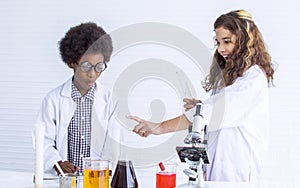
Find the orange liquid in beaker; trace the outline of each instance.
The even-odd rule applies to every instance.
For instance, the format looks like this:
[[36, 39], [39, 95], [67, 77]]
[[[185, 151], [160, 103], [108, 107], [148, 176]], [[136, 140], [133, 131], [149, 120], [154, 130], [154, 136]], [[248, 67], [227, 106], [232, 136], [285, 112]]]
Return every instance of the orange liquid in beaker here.
[[109, 172], [108, 168], [104, 170], [102, 170], [84, 169], [84, 188], [109, 188]]

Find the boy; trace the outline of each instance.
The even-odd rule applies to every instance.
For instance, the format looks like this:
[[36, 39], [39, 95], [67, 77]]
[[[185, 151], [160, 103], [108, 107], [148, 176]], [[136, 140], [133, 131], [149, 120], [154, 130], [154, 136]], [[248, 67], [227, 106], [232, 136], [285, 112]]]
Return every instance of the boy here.
[[74, 73], [72, 77], [64, 83], [48, 93], [44, 99], [38, 117], [38, 122], [43, 122], [45, 126], [44, 149], [44, 169], [45, 173], [59, 173], [54, 164], [56, 160], [65, 173], [73, 173], [78, 170], [83, 172], [83, 157], [96, 157], [106, 159], [112, 153], [107, 149], [106, 138], [111, 134], [112, 130], [113, 111], [110, 91], [103, 87], [97, 80], [101, 74], [107, 67], [107, 63], [110, 59], [111, 54], [113, 49], [111, 37], [100, 27], [94, 23], [88, 22], [71, 28], [59, 42], [59, 48], [62, 59], [67, 66], [72, 69]]

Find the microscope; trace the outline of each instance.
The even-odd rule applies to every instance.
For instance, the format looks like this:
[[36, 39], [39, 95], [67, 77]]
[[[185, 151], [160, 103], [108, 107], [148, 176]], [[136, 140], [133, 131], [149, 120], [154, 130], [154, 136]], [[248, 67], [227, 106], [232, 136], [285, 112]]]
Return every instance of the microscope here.
[[207, 140], [205, 139], [206, 133], [206, 126], [204, 122], [203, 115], [202, 117], [201, 112], [202, 102], [196, 104], [196, 112], [193, 118], [193, 124], [190, 126], [188, 134], [184, 140], [184, 144], [191, 144], [191, 147], [176, 147], [177, 152], [181, 162], [187, 163], [190, 167], [188, 169], [184, 169], [183, 172], [187, 175], [189, 179], [187, 184], [179, 185], [181, 186], [177, 186], [181, 188], [187, 187], [192, 188], [203, 188], [203, 182], [204, 184], [202, 165], [205, 164], [209, 164], [208, 156], [206, 151], [207, 149]]

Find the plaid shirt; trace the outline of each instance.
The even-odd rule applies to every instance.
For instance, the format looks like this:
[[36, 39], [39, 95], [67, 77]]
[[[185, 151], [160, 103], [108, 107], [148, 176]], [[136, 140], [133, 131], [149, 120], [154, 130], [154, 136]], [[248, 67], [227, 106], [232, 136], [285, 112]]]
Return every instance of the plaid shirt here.
[[91, 132], [91, 122], [92, 108], [94, 99], [94, 95], [96, 87], [96, 84], [90, 89], [86, 95], [82, 97], [80, 93], [72, 82], [72, 88], [71, 95], [72, 99], [76, 102], [77, 106], [68, 128], [68, 161], [72, 163], [75, 166], [80, 166], [80, 172], [84, 171], [83, 170], [83, 162], [82, 158], [90, 156]]

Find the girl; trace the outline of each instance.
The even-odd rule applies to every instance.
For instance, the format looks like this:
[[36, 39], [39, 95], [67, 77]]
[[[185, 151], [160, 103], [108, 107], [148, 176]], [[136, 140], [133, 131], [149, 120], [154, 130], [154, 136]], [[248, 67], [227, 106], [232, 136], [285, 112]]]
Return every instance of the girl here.
[[[203, 88], [208, 92], [212, 92], [212, 94], [207, 100], [203, 101], [202, 114], [205, 120], [208, 122], [207, 127], [208, 152], [210, 164], [205, 167], [207, 181], [234, 181], [238, 182], [243, 181], [255, 181], [259, 176], [261, 168], [261, 161], [267, 146], [269, 119], [268, 89], [268, 85], [272, 83], [274, 70], [271, 65], [271, 58], [264, 44], [261, 34], [249, 13], [243, 10], [237, 10], [222, 15], [215, 21], [214, 25], [216, 49], [210, 71], [203, 83]], [[128, 117], [138, 122], [133, 131], [141, 136], [146, 137], [152, 134], [156, 135], [188, 128], [193, 119], [193, 108], [199, 100], [191, 99], [184, 99], [186, 111], [184, 114], [175, 118], [158, 123], [149, 122], [135, 116]]]

